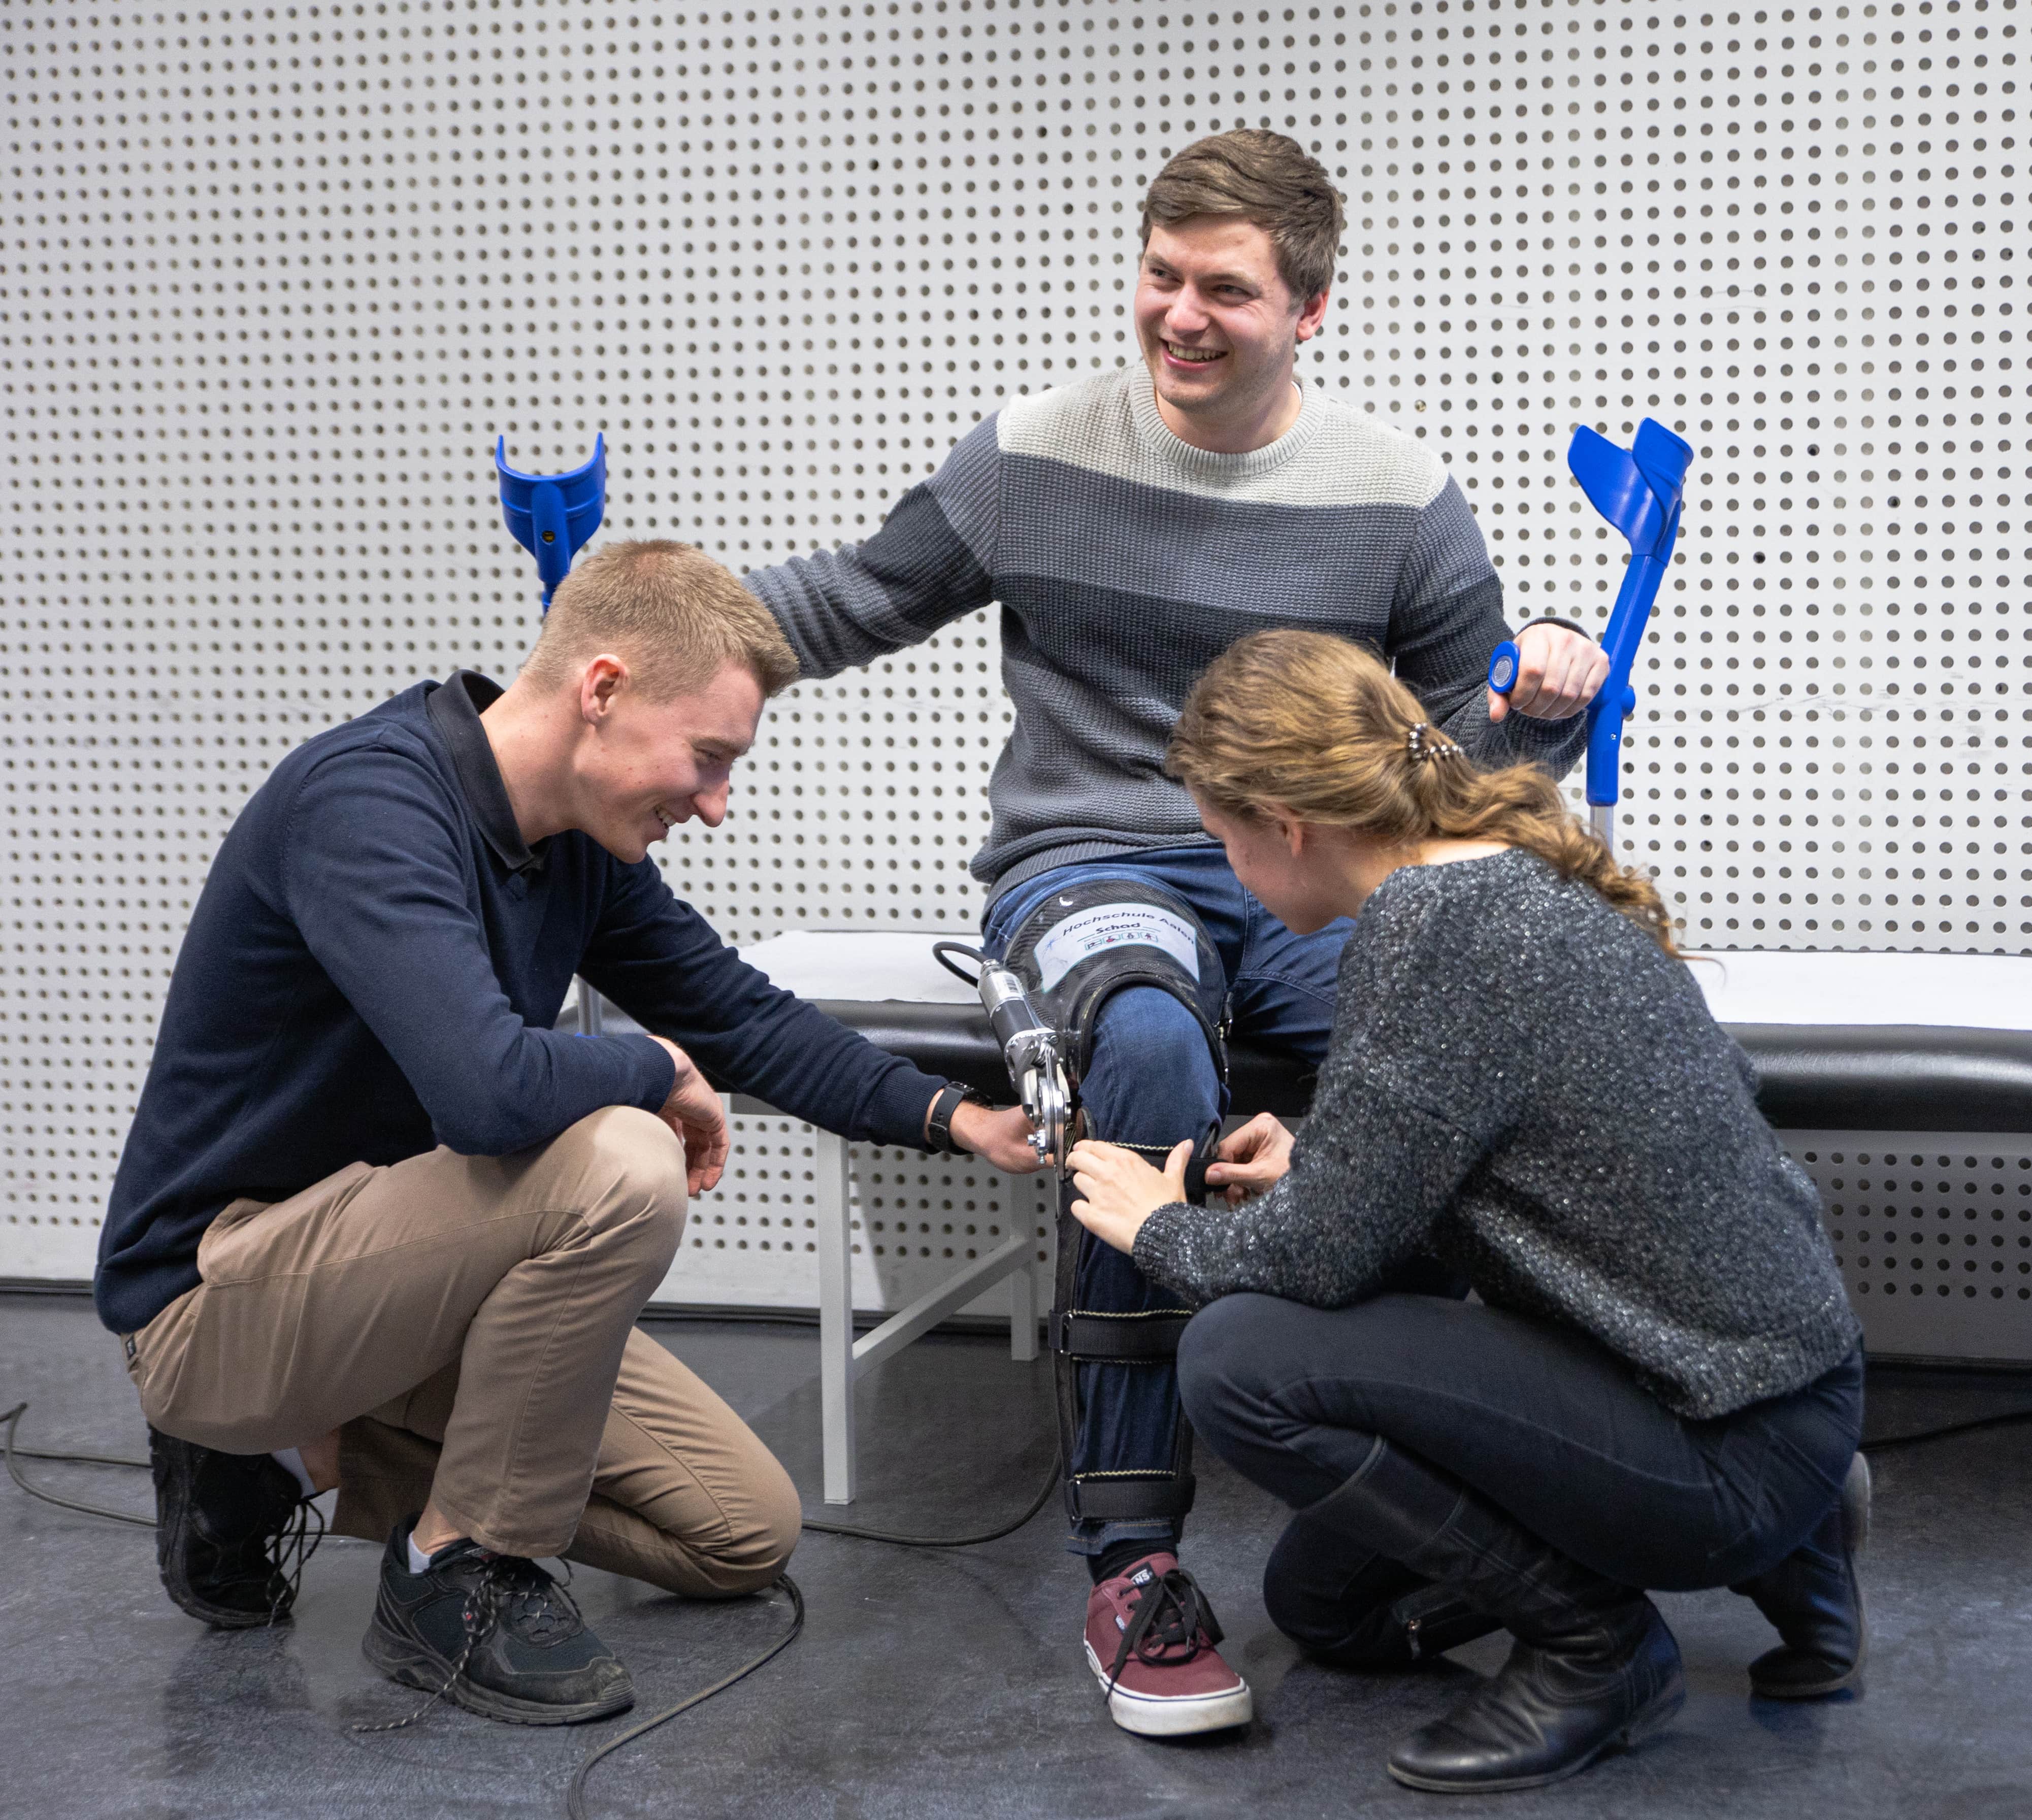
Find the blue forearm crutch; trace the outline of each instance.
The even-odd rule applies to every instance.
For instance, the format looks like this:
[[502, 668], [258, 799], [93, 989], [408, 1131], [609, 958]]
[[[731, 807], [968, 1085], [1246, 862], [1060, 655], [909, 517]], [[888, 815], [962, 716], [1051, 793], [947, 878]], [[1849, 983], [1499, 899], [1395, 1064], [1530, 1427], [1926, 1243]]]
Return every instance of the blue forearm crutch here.
[[507, 467], [504, 437], [498, 437], [494, 453], [503, 517], [509, 531], [536, 560], [543, 610], [547, 614], [555, 588], [568, 572], [577, 552], [597, 529], [603, 518], [606, 475], [603, 434], [596, 435], [594, 453], [585, 464], [566, 473], [546, 476], [521, 474]]
[[[556, 586], [564, 579], [577, 553], [599, 528], [604, 513], [606, 472], [603, 434], [596, 434], [595, 449], [587, 462], [563, 474], [546, 476], [521, 474], [507, 467], [504, 437], [497, 437], [494, 455], [503, 518], [510, 535], [536, 558], [540, 579], [543, 611], [547, 614]], [[603, 1001], [598, 991], [581, 977], [577, 984], [581, 1035], [597, 1036], [601, 1032]]]
[[[1568, 467], [1597, 511], [1627, 539], [1631, 552], [1602, 645], [1609, 662], [1608, 675], [1588, 709], [1586, 792], [1595, 830], [1606, 845], [1613, 846], [1615, 810], [1620, 794], [1620, 747], [1624, 723], [1636, 704], [1629, 676], [1674, 547], [1680, 520], [1684, 478], [1692, 457], [1689, 444], [1649, 417], [1640, 424], [1630, 449], [1626, 452], [1586, 426], [1576, 430], [1569, 449]], [[1519, 660], [1518, 645], [1505, 640], [1492, 655], [1488, 686], [1507, 696], [1515, 684]]]

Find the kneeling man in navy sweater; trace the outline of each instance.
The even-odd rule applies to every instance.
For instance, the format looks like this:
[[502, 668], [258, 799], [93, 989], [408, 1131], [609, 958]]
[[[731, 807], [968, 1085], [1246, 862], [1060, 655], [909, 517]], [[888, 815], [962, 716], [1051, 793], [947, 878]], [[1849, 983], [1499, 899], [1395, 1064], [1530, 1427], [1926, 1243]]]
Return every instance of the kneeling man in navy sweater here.
[[[275, 1622], [294, 1596], [282, 1552], [302, 1500], [338, 1486], [337, 1529], [388, 1542], [365, 1652], [387, 1674], [488, 1715], [525, 1723], [569, 1723], [623, 1710], [632, 1684], [538, 1559], [561, 1555], [699, 1598], [748, 1593], [776, 1576], [799, 1535], [799, 1499], [781, 1466], [716, 1394], [633, 1324], [675, 1255], [689, 1196], [715, 1185], [729, 1147], [716, 1083], [854, 1139], [923, 1146], [936, 1111], [958, 1142], [1003, 1169], [1034, 1167], [1021, 1110], [992, 1112], [863, 1040], [746, 967], [663, 882], [648, 848], [693, 816], [716, 826], [766, 699], [797, 674], [794, 658], [768, 613], [719, 566], [683, 544], [633, 542], [597, 552], [561, 584], [538, 645], [508, 690], [469, 671], [417, 686], [291, 752], [246, 806], [215, 858], [175, 967], [152, 1065], [114, 1183], [95, 1286], [100, 1316], [122, 1341], [151, 1432], [164, 1584], [182, 1608], [221, 1628]], [[653, 1032], [585, 1039], [552, 1028], [576, 972]]]

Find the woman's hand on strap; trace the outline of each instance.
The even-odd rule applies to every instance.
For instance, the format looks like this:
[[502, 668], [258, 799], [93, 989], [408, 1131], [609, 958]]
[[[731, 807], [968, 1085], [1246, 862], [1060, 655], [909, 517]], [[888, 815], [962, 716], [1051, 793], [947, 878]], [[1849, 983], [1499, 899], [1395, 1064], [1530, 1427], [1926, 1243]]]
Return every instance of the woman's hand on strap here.
[[1208, 1165], [1207, 1180], [1210, 1187], [1224, 1189], [1227, 1203], [1232, 1207], [1264, 1192], [1289, 1171], [1294, 1139], [1292, 1133], [1272, 1115], [1261, 1113], [1220, 1142], [1216, 1151], [1219, 1160]]
[[688, 1055], [669, 1039], [652, 1035], [651, 1039], [659, 1043], [672, 1057], [677, 1074], [670, 1095], [657, 1114], [679, 1136], [685, 1151], [688, 1193], [694, 1195], [710, 1190], [720, 1179], [729, 1152], [729, 1136], [724, 1110], [718, 1095]]
[[1158, 1207], [1186, 1200], [1185, 1170], [1194, 1147], [1189, 1139], [1174, 1147], [1161, 1173], [1134, 1152], [1119, 1146], [1089, 1139], [1074, 1145], [1069, 1155], [1074, 1184], [1081, 1197], [1070, 1202], [1070, 1210], [1086, 1229], [1120, 1252], [1130, 1254], [1145, 1220]]

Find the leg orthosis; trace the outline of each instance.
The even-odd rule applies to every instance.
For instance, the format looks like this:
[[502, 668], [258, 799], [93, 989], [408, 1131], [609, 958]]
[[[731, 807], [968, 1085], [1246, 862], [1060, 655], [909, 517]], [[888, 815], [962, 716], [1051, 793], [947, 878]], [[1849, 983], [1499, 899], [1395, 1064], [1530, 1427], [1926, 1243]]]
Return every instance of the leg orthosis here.
[[[1216, 950], [1190, 904], [1162, 886], [1141, 881], [1101, 879], [1051, 894], [1024, 918], [1010, 935], [1003, 963], [1022, 979], [1033, 1006], [1059, 1030], [1075, 1110], [1080, 1083], [1092, 1063], [1096, 1025], [1102, 1007], [1114, 994], [1131, 986], [1155, 987], [1172, 995], [1190, 1012], [1205, 1038], [1223, 1089], [1227, 1080], [1225, 972]], [[1061, 1441], [1068, 1468], [1065, 1501], [1071, 1521], [1130, 1522], [1182, 1518], [1193, 1504], [1192, 1431], [1182, 1408], [1178, 1412], [1169, 1467], [1127, 1471], [1072, 1472], [1083, 1421], [1080, 1376], [1081, 1365], [1170, 1366], [1191, 1311], [1183, 1308], [1119, 1311], [1078, 1307], [1081, 1249], [1088, 1236], [1069, 1211], [1074, 1193], [1070, 1177], [1061, 1176], [1055, 1293], [1048, 1326], [1055, 1363]], [[1186, 1178], [1190, 1198], [1202, 1198], [1218, 1122], [1201, 1137]], [[1170, 1146], [1129, 1143], [1161, 1167]]]

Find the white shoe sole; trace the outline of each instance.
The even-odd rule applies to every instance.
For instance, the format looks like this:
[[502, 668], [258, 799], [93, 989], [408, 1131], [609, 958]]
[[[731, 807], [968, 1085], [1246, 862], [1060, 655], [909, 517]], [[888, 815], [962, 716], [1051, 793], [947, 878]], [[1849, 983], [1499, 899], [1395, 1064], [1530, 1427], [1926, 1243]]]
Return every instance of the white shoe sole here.
[[[1118, 1685], [1108, 1695], [1109, 1715], [1119, 1727], [1137, 1735], [1155, 1737], [1177, 1737], [1233, 1728], [1251, 1722], [1253, 1701], [1246, 1681], [1227, 1693], [1162, 1699], [1135, 1694]], [[1108, 1673], [1089, 1643], [1084, 1645], [1089, 1665], [1104, 1689], [1108, 1685]]]

